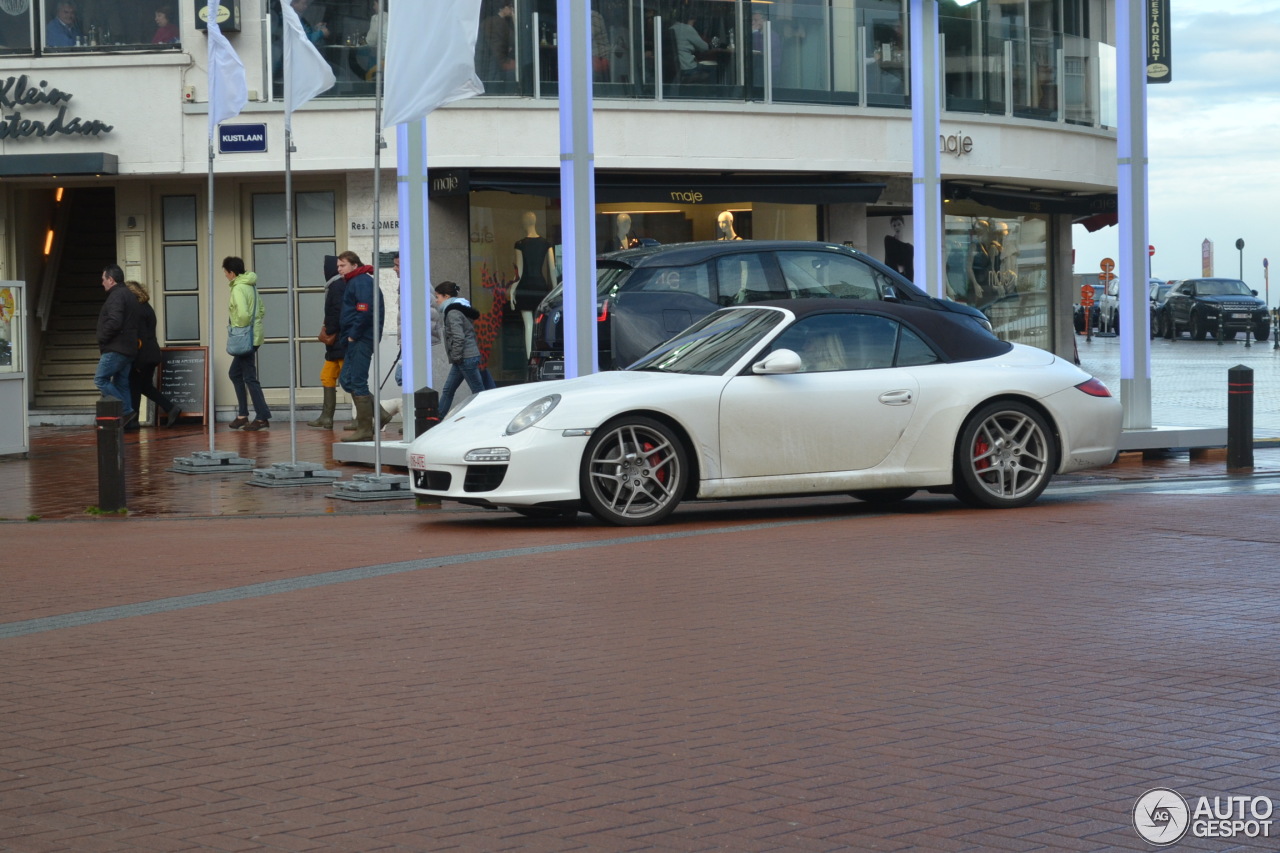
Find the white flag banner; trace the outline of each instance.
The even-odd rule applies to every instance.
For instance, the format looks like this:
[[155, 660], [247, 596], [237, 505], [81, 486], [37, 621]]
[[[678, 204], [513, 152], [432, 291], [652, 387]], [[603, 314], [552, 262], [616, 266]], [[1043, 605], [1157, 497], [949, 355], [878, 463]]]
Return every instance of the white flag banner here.
[[390, 7], [383, 103], [383, 129], [420, 119], [442, 105], [483, 93], [484, 88], [475, 71], [475, 48], [479, 24], [481, 0], [434, 0], [430, 3], [401, 0]]
[[299, 107], [335, 85], [336, 80], [331, 68], [319, 51], [307, 37], [298, 14], [289, 2], [282, 2], [281, 7], [283, 22], [282, 42], [283, 46], [284, 104], [287, 128], [291, 126], [291, 113]]
[[217, 14], [220, 7], [218, 0], [209, 0], [207, 8], [208, 64], [209, 139], [214, 140], [217, 125], [238, 115], [248, 101], [246, 75], [243, 64], [228, 40], [221, 32], [217, 19]]

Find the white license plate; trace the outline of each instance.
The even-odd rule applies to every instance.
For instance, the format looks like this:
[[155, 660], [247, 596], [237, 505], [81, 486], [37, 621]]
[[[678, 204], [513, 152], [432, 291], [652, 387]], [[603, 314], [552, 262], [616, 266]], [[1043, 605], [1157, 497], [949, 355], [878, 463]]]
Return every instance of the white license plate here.
[[1237, 319], [1237, 320], [1249, 318], [1249, 314], [1245, 313], [1234, 313], [1230, 315], [1230, 319]]

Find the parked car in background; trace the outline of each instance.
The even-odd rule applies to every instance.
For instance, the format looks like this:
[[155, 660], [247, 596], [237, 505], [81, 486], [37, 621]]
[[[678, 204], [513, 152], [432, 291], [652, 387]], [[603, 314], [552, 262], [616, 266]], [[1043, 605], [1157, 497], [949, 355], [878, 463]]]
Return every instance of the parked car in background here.
[[[711, 241], [643, 247], [604, 254], [597, 259], [596, 309], [599, 368], [606, 370], [626, 367], [654, 347], [721, 307], [778, 299], [849, 298], [902, 303], [953, 313], [988, 331], [992, 324], [978, 308], [933, 297], [872, 257], [845, 246], [821, 242], [752, 240], [748, 241]], [[528, 372], [530, 380], [561, 379], [564, 375], [563, 291], [558, 284], [537, 308]]]
[[1194, 341], [1218, 335], [1220, 327], [1223, 339], [1232, 339], [1240, 332], [1249, 330], [1258, 341], [1266, 341], [1270, 333], [1270, 318], [1264, 301], [1243, 281], [1226, 278], [1197, 278], [1183, 280], [1171, 288], [1162, 311], [1161, 327], [1166, 338], [1173, 339], [1186, 330]]
[[1113, 279], [1105, 285], [1098, 297], [1098, 324], [1100, 333], [1118, 334], [1120, 312], [1119, 308], [1120, 298], [1120, 279]]
[[1172, 280], [1167, 282], [1154, 278], [1149, 279], [1148, 292], [1150, 315], [1150, 333], [1152, 337], [1166, 337], [1162, 327], [1163, 317], [1163, 308], [1169, 292], [1177, 282]]
[[586, 510], [607, 523], [632, 526], [661, 522], [684, 500], [845, 494], [872, 503], [897, 503], [921, 489], [954, 495], [971, 506], [1014, 509], [1034, 502], [1054, 474], [1108, 464], [1116, 457], [1123, 409], [1104, 384], [1068, 361], [1038, 348], [1002, 341], [965, 315], [926, 304], [904, 304], [866, 298], [768, 301], [719, 309], [619, 372], [593, 374], [554, 383], [527, 383], [473, 395], [410, 445], [408, 459], [414, 493], [471, 505], [506, 507], [526, 516], [562, 519]]

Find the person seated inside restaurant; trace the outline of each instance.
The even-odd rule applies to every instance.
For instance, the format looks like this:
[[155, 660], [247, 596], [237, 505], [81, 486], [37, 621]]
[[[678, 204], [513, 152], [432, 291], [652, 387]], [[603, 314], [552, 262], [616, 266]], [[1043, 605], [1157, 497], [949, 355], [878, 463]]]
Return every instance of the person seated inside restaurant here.
[[684, 20], [679, 20], [669, 28], [671, 34], [676, 55], [679, 80], [683, 83], [698, 83], [709, 82], [710, 76], [709, 66], [700, 65], [696, 54], [710, 49], [710, 45], [699, 35], [693, 25], [696, 18], [690, 15]]
[[49, 20], [46, 29], [46, 45], [50, 47], [73, 47], [84, 43], [84, 36], [79, 24], [76, 4], [67, 0], [62, 0], [56, 4], [55, 17]]
[[156, 29], [151, 44], [173, 44], [179, 42], [179, 31], [173, 13], [172, 6], [162, 5], [155, 10], [154, 17], [156, 25]]

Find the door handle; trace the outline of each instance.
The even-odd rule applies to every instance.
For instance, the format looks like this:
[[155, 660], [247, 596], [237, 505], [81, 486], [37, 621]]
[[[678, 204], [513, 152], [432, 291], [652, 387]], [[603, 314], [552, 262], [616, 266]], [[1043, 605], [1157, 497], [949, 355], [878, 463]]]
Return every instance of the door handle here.
[[900, 406], [912, 404], [913, 399], [913, 395], [911, 390], [904, 389], [882, 393], [878, 398], [880, 402], [886, 405]]

